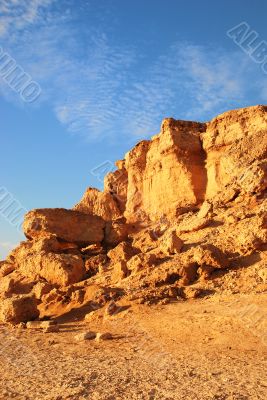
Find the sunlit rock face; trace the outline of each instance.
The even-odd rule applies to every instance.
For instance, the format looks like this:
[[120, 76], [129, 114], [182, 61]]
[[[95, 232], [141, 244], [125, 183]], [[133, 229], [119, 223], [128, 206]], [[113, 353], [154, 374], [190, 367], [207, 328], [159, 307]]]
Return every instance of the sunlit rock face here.
[[202, 148], [200, 137], [205, 128], [205, 124], [182, 121], [176, 121], [172, 119], [166, 119], [163, 122], [160, 134], [153, 137], [151, 141], [142, 142], [138, 145], [126, 155], [126, 168], [128, 172], [128, 187], [126, 209], [126, 215], [129, 220], [138, 220], [139, 214], [147, 217], [152, 220], [156, 220], [162, 217], [172, 218], [180, 214], [181, 212], [199, 204], [203, 201], [205, 195], [206, 183], [205, 154]]
[[39, 238], [47, 234], [53, 234], [60, 239], [64, 241], [86, 244], [101, 242], [104, 237], [104, 231], [105, 222], [101, 217], [76, 211], [64, 209], [37, 209], [31, 211], [26, 214], [23, 226], [25, 235], [27, 238], [32, 239]]
[[207, 155], [207, 183], [206, 198], [212, 201], [226, 201], [237, 195], [241, 192], [250, 193], [256, 193], [265, 189], [267, 185], [267, 106], [256, 106], [227, 112], [215, 118], [207, 125], [207, 129], [203, 137], [203, 147]]
[[[169, 118], [164, 120], [159, 134], [140, 142], [126, 154], [124, 159], [116, 162], [117, 169], [107, 174], [104, 180], [104, 191], [88, 188], [80, 202], [72, 210], [60, 209], [39, 209], [28, 212], [25, 217], [24, 232], [27, 239], [9, 254], [6, 261], [0, 262], [0, 321], [16, 323], [36, 318], [40, 315], [56, 315], [90, 303], [99, 308], [120, 296], [128, 296], [127, 300], [137, 300], [151, 304], [160, 300], [196, 297], [199, 293], [226, 289], [245, 293], [252, 290], [267, 291], [266, 259], [267, 231], [267, 106], [256, 106], [227, 112], [206, 123], [176, 120]], [[240, 271], [239, 275], [225, 273], [231, 269]], [[187, 286], [193, 284], [191, 292]]]

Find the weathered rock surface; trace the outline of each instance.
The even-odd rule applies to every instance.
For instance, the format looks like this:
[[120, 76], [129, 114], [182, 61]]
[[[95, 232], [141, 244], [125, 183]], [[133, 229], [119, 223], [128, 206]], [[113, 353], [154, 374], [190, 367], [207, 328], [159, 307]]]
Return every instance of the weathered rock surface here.
[[110, 193], [116, 201], [122, 214], [124, 213], [127, 200], [128, 179], [128, 175], [127, 171], [125, 167], [125, 160], [120, 160], [115, 163], [118, 169], [114, 172], [108, 173], [104, 179], [104, 193]]
[[104, 220], [109, 221], [121, 217], [122, 215], [117, 202], [113, 195], [108, 192], [102, 192], [97, 189], [92, 188], [88, 188], [80, 202], [74, 207], [75, 210], [80, 211], [87, 214], [101, 216]]
[[163, 122], [160, 134], [153, 137], [151, 141], [145, 141], [141, 142], [132, 150], [126, 156], [126, 168], [128, 172], [128, 186], [126, 210], [126, 215], [129, 220], [135, 220], [139, 221], [142, 217], [142, 214], [152, 220], [165, 216], [172, 217], [176, 216], [183, 210], [196, 205], [203, 201], [205, 195], [206, 183], [205, 155], [201, 144], [200, 135], [205, 129], [205, 124], [183, 121], [176, 121], [173, 119], [166, 119]]
[[114, 246], [121, 242], [126, 240], [128, 236], [128, 226], [127, 226], [125, 218], [121, 218], [116, 220], [107, 222], [105, 228], [105, 242], [107, 245]]
[[80, 333], [75, 336], [75, 340], [79, 342], [81, 342], [87, 340], [91, 340], [96, 338], [96, 333], [94, 332], [88, 331], [90, 332], [86, 332]]
[[18, 296], [14, 296], [10, 298], [5, 299], [0, 302], [0, 321], [5, 322], [16, 324], [20, 322], [26, 322], [38, 318], [39, 314], [37, 307], [37, 303], [35, 297], [26, 295], [22, 295]]
[[51, 246], [50, 251], [44, 249], [44, 241], [42, 237], [41, 239], [34, 241], [23, 242], [9, 255], [9, 259], [13, 260], [21, 274], [35, 280], [43, 278], [49, 283], [59, 285], [66, 286], [79, 281], [82, 280], [85, 274], [85, 267], [81, 254], [56, 253], [55, 250], [59, 251], [58, 246]]
[[85, 214], [78, 211], [62, 209], [39, 209], [30, 211], [26, 214], [24, 224], [24, 231], [26, 238], [33, 239], [41, 237], [47, 233], [55, 235], [57, 238], [67, 242], [71, 242], [81, 244], [87, 244], [101, 242], [104, 238], [104, 228], [105, 224], [102, 218], [98, 216], [89, 214]]
[[159, 247], [163, 254], [168, 255], [173, 255], [181, 252], [182, 247], [183, 245], [183, 241], [177, 236], [177, 232], [175, 230], [168, 232], [161, 237], [159, 241]]
[[0, 267], [0, 277], [5, 277], [5, 276], [10, 274], [11, 273], [15, 270], [15, 268], [14, 264], [7, 262], [1, 262]]
[[267, 157], [267, 106], [256, 106], [227, 112], [215, 118], [207, 125], [207, 129], [203, 136], [203, 147], [207, 155], [207, 173], [208, 177], [207, 182], [206, 198], [210, 200], [224, 202], [228, 201], [241, 192], [250, 193], [259, 193], [266, 189], [267, 185], [267, 171], [266, 167]]
[[[108, 174], [104, 180], [104, 192], [89, 187], [74, 210], [58, 209], [43, 209], [30, 211], [25, 217], [24, 229], [27, 239], [9, 254], [6, 261], [0, 263], [0, 306], [3, 305], [2, 320], [16, 323], [34, 318], [36, 314], [34, 299], [39, 299], [39, 308], [44, 315], [66, 313], [73, 308], [85, 305], [91, 308], [90, 316], [109, 303], [110, 315], [120, 308], [115, 302], [122, 297], [148, 304], [159, 302], [165, 304], [178, 298], [192, 298], [215, 292], [222, 287], [226, 290], [266, 290], [267, 228], [267, 106], [256, 106], [227, 112], [206, 123], [174, 120], [170, 118], [164, 120], [159, 134], [139, 143], [125, 155], [125, 159], [116, 162], [117, 170]], [[25, 300], [27, 318], [18, 310]], [[242, 272], [246, 278], [235, 282]], [[227, 276], [233, 277], [230, 285]]]
[[98, 332], [96, 335], [95, 341], [96, 340], [98, 342], [106, 340], [111, 340], [112, 338], [112, 334], [109, 332], [103, 332], [105, 333]]

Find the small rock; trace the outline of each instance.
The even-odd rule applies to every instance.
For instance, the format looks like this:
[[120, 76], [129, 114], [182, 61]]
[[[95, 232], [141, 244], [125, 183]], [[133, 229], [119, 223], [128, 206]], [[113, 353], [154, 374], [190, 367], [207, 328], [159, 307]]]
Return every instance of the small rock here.
[[139, 304], [144, 304], [145, 302], [145, 298], [143, 297], [140, 298], [136, 300], [138, 301], [136, 301], [138, 305]]
[[44, 331], [43, 329], [44, 333], [54, 333], [59, 332], [59, 325], [52, 325], [48, 326], [45, 329], [44, 327]]
[[4, 277], [8, 275], [14, 271], [15, 269], [15, 265], [7, 262], [2, 262], [2, 264], [0, 264], [0, 277]]
[[80, 333], [75, 336], [75, 340], [80, 342], [82, 341], [95, 339], [96, 337], [96, 333], [91, 331], [87, 332], [84, 332]]
[[28, 321], [26, 324], [26, 328], [29, 329], [40, 329], [42, 328], [41, 323], [42, 325], [42, 321]]
[[166, 305], [170, 303], [170, 299], [166, 298], [165, 298], [161, 300], [160, 300], [158, 304], [161, 305]]
[[41, 321], [41, 326], [42, 328], [46, 328], [54, 326], [57, 326], [57, 322], [53, 320], [44, 320], [46, 321]]
[[127, 277], [129, 274], [129, 270], [128, 270], [126, 261], [122, 260], [120, 260], [113, 265], [112, 280], [115, 282], [119, 282], [123, 279]]
[[180, 224], [178, 229], [178, 233], [180, 234], [184, 233], [193, 232], [200, 230], [209, 226], [212, 221], [212, 219], [208, 218], [199, 218], [196, 216], [188, 220], [187, 220]]
[[42, 296], [46, 295], [53, 289], [53, 285], [48, 283], [49, 282], [39, 282], [34, 286], [33, 291], [32, 291], [37, 299], [41, 299], [42, 297]]
[[232, 224], [236, 223], [237, 222], [237, 218], [233, 215], [230, 215], [225, 218], [225, 219], [227, 223]]
[[198, 218], [201, 219], [208, 217], [209, 215], [212, 211], [212, 204], [210, 202], [206, 201], [205, 200], [201, 207], [197, 215]]
[[178, 237], [176, 232], [174, 229], [173, 231], [165, 233], [159, 240], [159, 246], [161, 251], [166, 255], [172, 255], [180, 253], [183, 245], [183, 241]]
[[54, 328], [57, 327], [57, 323], [54, 321], [53, 320], [41, 321], [37, 320], [39, 321], [28, 321], [26, 324], [26, 328], [29, 329], [46, 329], [54, 327]]
[[112, 334], [108, 332], [104, 333], [97, 333], [96, 336], [96, 341], [109, 340], [113, 339], [112, 338]]
[[103, 316], [98, 312], [100, 311], [96, 310], [95, 311], [91, 311], [91, 312], [85, 315], [84, 320], [87, 321], [94, 319], [99, 319]]
[[113, 301], [111, 301], [106, 308], [105, 313], [107, 315], [112, 315], [116, 313], [119, 309], [121, 307], [117, 306], [117, 304]]
[[200, 297], [203, 292], [203, 290], [199, 288], [187, 287], [186, 286], [183, 290], [183, 297], [185, 297], [187, 299], [194, 299]]

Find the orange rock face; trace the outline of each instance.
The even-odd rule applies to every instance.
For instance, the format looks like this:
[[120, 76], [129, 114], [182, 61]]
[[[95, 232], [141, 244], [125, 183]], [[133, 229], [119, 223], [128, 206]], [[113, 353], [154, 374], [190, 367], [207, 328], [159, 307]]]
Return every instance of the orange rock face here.
[[150, 219], [155, 220], [161, 217], [166, 216], [171, 217], [179, 215], [181, 210], [189, 208], [202, 202], [204, 198], [206, 185], [205, 154], [202, 149], [200, 137], [205, 128], [205, 124], [201, 124], [192, 122], [178, 121], [171, 119], [166, 119], [163, 122], [160, 134], [153, 137], [151, 141], [145, 141], [140, 143], [126, 155], [126, 168], [128, 172], [128, 187], [126, 209], [126, 215], [129, 220], [139, 220], [142, 213]]
[[104, 237], [104, 228], [105, 224], [102, 218], [96, 215], [86, 214], [77, 211], [62, 209], [40, 209], [38, 210], [32, 210], [26, 214], [24, 224], [24, 232], [26, 237], [32, 239], [41, 237], [47, 234], [53, 234], [58, 238], [64, 241], [82, 244], [87, 244], [101, 242]]
[[201, 205], [205, 199], [212, 203], [219, 200], [227, 201], [240, 193], [260, 193], [267, 188], [267, 137], [266, 133], [267, 119], [267, 106], [256, 106], [244, 109], [229, 111], [217, 117], [207, 124], [170, 119], [165, 119], [162, 124], [161, 132], [150, 140], [142, 141], [126, 154], [125, 161], [120, 163], [118, 170], [107, 176], [105, 189], [116, 195], [120, 202], [120, 207], [128, 221], [134, 222], [146, 219], [154, 221], [163, 218], [172, 218], [197, 206]]
[[82, 199], [74, 208], [75, 210], [80, 211], [87, 214], [101, 216], [105, 221], [109, 221], [118, 218], [122, 216], [121, 212], [115, 198], [108, 192], [100, 192], [98, 189], [88, 188], [85, 193]]
[[69, 249], [62, 250], [54, 246], [48, 249], [43, 246], [44, 241], [42, 238], [35, 241], [23, 242], [9, 255], [9, 259], [13, 261], [17, 268], [24, 276], [29, 277], [34, 280], [44, 278], [47, 282], [58, 285], [66, 286], [70, 284], [78, 282], [83, 279], [85, 272], [85, 266], [81, 254], [68, 254]]
[[[0, 297], [3, 305], [1, 317], [3, 321], [23, 321], [36, 315], [34, 301], [29, 299], [38, 298], [40, 310], [52, 315], [58, 310], [67, 312], [74, 306], [92, 303], [96, 308], [100, 308], [122, 296], [150, 304], [163, 299], [194, 298], [204, 293], [215, 292], [222, 288], [229, 290], [263, 290], [266, 281], [267, 217], [267, 106], [257, 106], [227, 112], [206, 123], [176, 120], [169, 118], [164, 120], [159, 134], [139, 143], [125, 155], [125, 159], [116, 162], [117, 170], [108, 174], [104, 180], [104, 192], [89, 187], [74, 210], [56, 209], [43, 209], [30, 211], [25, 217], [24, 229], [27, 240], [10, 253], [6, 261], [0, 263]], [[228, 274], [236, 277], [241, 269], [250, 270], [238, 286], [236, 278], [228, 284]], [[25, 302], [25, 312], [20, 314], [19, 307]]]
[[212, 200], [228, 201], [241, 192], [250, 194], [262, 192], [267, 186], [267, 106], [257, 106], [244, 109], [230, 111], [223, 114], [214, 119], [207, 125], [207, 129], [203, 136], [203, 147], [207, 155], [207, 172], [208, 178], [207, 182], [206, 198]]
[[35, 298], [31, 296], [26, 296], [20, 295], [22, 296], [15, 296], [12, 298], [8, 298], [0, 302], [0, 320], [4, 322], [8, 322], [14, 324], [21, 322], [26, 322], [38, 318], [39, 314], [37, 307], [37, 303]]
[[104, 191], [112, 195], [119, 207], [121, 213], [124, 213], [127, 200], [128, 179], [128, 175], [127, 171], [125, 167], [125, 162], [126, 161], [122, 160], [115, 163], [118, 168], [115, 172], [112, 172], [106, 175], [104, 179]]

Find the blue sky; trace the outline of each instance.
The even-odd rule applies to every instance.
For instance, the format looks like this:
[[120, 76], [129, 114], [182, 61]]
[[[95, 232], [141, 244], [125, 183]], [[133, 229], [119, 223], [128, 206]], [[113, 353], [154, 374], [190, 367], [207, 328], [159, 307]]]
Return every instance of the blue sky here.
[[[158, 132], [162, 118], [172, 116], [178, 119], [207, 120], [228, 109], [267, 103], [267, 74], [227, 36], [227, 31], [244, 20], [256, 31], [262, 40], [267, 40], [266, 24], [267, 4], [265, 0], [246, 1], [236, 0], [213, 1], [181, 0], [88, 0], [0, 0], [0, 46], [40, 85], [41, 93], [36, 101], [27, 103], [0, 78], [1, 134], [0, 183], [25, 210], [43, 207], [62, 207], [71, 208], [80, 198], [88, 185], [101, 188], [101, 169], [98, 165], [110, 166], [117, 159], [121, 159], [126, 151], [142, 138], [146, 138]], [[7, 219], [0, 215], [0, 258], [4, 257], [11, 247], [24, 238]], [[94, 171], [100, 172], [99, 180]]]

